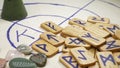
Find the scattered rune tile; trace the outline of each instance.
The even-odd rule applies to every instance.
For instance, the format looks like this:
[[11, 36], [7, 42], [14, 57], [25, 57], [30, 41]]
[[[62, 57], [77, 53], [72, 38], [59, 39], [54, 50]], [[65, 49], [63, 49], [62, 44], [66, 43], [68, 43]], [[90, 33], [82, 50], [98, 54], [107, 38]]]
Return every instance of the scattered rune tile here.
[[120, 60], [120, 55], [118, 57]]
[[21, 53], [16, 50], [9, 50], [6, 56], [6, 60], [9, 61], [14, 58], [20, 57], [24, 57], [24, 54]]
[[74, 18], [70, 20], [69, 19], [69, 24], [72, 25], [76, 25], [80, 27], [85, 28], [85, 26], [89, 26], [93, 24], [88, 22], [87, 22], [78, 18]]
[[118, 51], [120, 48], [120, 40], [117, 40], [111, 37], [110, 37], [106, 39], [106, 43], [99, 47], [100, 50], [103, 51]]
[[120, 52], [114, 52], [113, 55], [117, 63], [120, 65]]
[[39, 54], [33, 54], [30, 58], [30, 60], [34, 62], [34, 64], [35, 62], [38, 67], [42, 67], [46, 65], [47, 60], [47, 56], [46, 55], [42, 53], [37, 53]]
[[120, 39], [120, 30], [116, 30], [115, 32], [115, 36], [119, 39]]
[[19, 45], [16, 49], [20, 52], [26, 55], [27, 55], [31, 54], [32, 50], [32, 48], [30, 48], [30, 47], [23, 44]]
[[12, 59], [9, 63], [9, 67], [12, 68], [37, 68], [36, 64], [33, 62], [27, 59], [23, 58], [16, 58]]
[[70, 52], [66, 53], [63, 53], [59, 58], [60, 62], [64, 65], [65, 65], [66, 68], [83, 68], [83, 67], [79, 65], [75, 59], [70, 53]]
[[[109, 25], [103, 26], [104, 29], [110, 33], [113, 37], [117, 35], [116, 32], [118, 30], [120, 30], [120, 26], [116, 24], [107, 24]], [[119, 35], [119, 32], [118, 33]]]
[[99, 36], [104, 38], [109, 36], [111, 34], [109, 32], [105, 31], [105, 30], [98, 27], [94, 25], [90, 25], [92, 26], [86, 26], [85, 29], [86, 30], [95, 34]]
[[85, 31], [85, 29], [83, 33], [82, 31], [78, 36], [78, 38], [79, 38], [90, 44], [94, 47], [99, 47], [101, 44], [105, 43], [105, 39], [104, 38], [100, 36], [95, 34], [95, 33], [89, 31]]
[[57, 47], [58, 46], [64, 43], [64, 38], [60, 36], [58, 36], [50, 32], [45, 32], [41, 34], [40, 37], [40, 38], [44, 40]]
[[87, 20], [89, 22], [94, 24], [97, 23], [104, 23], [109, 24], [110, 23], [110, 19], [105, 17], [99, 17], [93, 16], [89, 16]]
[[0, 68], [5, 68], [7, 61], [4, 59], [0, 58]]
[[100, 66], [100, 68], [119, 68], [117, 62], [116, 62], [114, 57], [112, 53], [113, 52], [109, 52], [105, 51], [107, 52], [97, 52], [97, 55], [96, 53], [98, 61]]
[[65, 40], [65, 45], [68, 47], [78, 47], [82, 46], [88, 48], [92, 47], [91, 46], [91, 45], [80, 39], [76, 37], [67, 37]]
[[51, 32], [55, 34], [57, 34], [61, 32], [62, 31], [62, 27], [59, 26], [55, 23], [51, 21], [47, 21], [43, 23], [42, 22], [41, 27], [47, 31]]
[[79, 65], [84, 67], [94, 65], [96, 63], [96, 59], [92, 57], [89, 51], [84, 47], [76, 47], [78, 48], [74, 48], [70, 50], [71, 54], [71, 56], [72, 54], [74, 58], [75, 58]]
[[32, 44], [32, 49], [38, 52], [46, 54], [47, 57], [51, 57], [57, 53], [59, 51], [58, 48], [45, 41], [45, 40], [40, 39], [38, 40]]

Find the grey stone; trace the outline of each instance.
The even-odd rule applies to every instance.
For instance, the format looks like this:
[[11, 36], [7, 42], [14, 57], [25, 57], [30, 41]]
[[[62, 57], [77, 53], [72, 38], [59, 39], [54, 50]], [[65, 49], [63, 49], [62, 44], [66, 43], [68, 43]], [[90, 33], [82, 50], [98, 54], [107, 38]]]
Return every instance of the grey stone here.
[[26, 54], [24, 55], [28, 55], [31, 54], [32, 50], [33, 49], [29, 46], [27, 46], [23, 44], [19, 45], [16, 49], [20, 52]]
[[42, 67], [46, 65], [47, 60], [47, 56], [46, 55], [42, 53], [37, 53], [39, 54], [33, 54], [30, 58], [30, 60], [34, 62], [34, 64], [35, 62], [38, 67]]

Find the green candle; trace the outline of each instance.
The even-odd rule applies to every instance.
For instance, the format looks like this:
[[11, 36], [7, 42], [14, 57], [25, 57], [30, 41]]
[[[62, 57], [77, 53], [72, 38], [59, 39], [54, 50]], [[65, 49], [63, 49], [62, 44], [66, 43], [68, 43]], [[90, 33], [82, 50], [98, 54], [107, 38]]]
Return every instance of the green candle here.
[[24, 19], [27, 15], [27, 13], [23, 3], [22, 0], [4, 0], [4, 2], [1, 16], [2, 19], [9, 20], [9, 21], [18, 20]]

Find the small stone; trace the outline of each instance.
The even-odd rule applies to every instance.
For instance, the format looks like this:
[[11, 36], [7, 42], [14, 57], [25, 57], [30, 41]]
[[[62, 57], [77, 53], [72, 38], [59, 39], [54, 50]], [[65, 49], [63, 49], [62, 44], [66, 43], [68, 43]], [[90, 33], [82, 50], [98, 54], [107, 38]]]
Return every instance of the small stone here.
[[31, 54], [32, 50], [32, 48], [23, 44], [19, 45], [16, 49], [20, 52], [26, 55], [27, 55]]
[[46, 65], [47, 60], [47, 56], [46, 55], [42, 53], [37, 53], [39, 54], [33, 54], [30, 58], [30, 60], [34, 62], [34, 64], [35, 62], [38, 67], [42, 67]]
[[29, 60], [24, 58], [16, 58], [12, 59], [9, 63], [9, 67], [12, 68], [37, 68], [36, 64]]
[[6, 56], [6, 60], [9, 61], [14, 58], [21, 57], [25, 57], [24, 54], [21, 53], [16, 50], [9, 50]]
[[4, 59], [0, 58], [0, 68], [5, 68], [7, 61]]

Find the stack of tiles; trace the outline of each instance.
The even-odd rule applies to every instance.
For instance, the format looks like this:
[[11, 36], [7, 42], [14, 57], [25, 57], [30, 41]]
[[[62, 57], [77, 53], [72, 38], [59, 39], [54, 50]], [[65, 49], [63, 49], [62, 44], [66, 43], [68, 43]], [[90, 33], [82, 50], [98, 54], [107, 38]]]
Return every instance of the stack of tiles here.
[[68, 26], [67, 26], [64, 28], [61, 27], [51, 21], [47, 21], [41, 24], [41, 28], [42, 28], [48, 31], [41, 34], [40, 35], [40, 39], [33, 43], [32, 46], [33, 49], [38, 52], [46, 54], [47, 57], [50, 57], [58, 53], [60, 47], [62, 46], [62, 54], [59, 59], [61, 63], [67, 67], [68, 68], [119, 68], [120, 60], [120, 26], [116, 24], [111, 24], [109, 19], [107, 18], [97, 17], [93, 16], [89, 16], [87, 20], [87, 21], [82, 20], [77, 18], [70, 19], [68, 23], [69, 23]]

